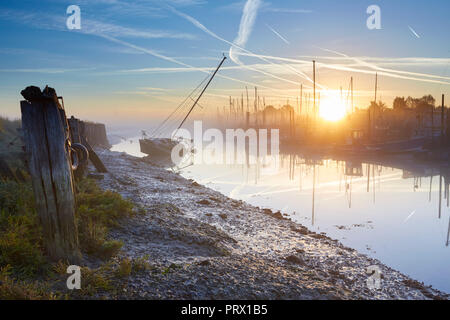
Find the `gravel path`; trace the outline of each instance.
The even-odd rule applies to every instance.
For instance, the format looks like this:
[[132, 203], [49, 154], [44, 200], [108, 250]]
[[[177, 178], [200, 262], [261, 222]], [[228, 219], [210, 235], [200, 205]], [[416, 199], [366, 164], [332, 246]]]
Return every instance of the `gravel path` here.
[[[306, 228], [287, 219], [279, 212], [275, 213], [234, 200], [142, 159], [122, 153], [99, 150], [98, 153], [110, 171], [99, 183], [103, 188], [113, 190], [141, 205], [146, 213], [128, 221], [120, 228], [113, 231], [110, 237], [124, 241], [122, 256], [136, 259], [147, 256], [150, 264], [154, 266], [153, 270], [132, 275], [128, 280], [127, 289], [120, 298], [127, 299], [449, 299], [447, 295], [424, 285], [384, 265], [379, 261], [357, 252], [323, 235], [311, 232]], [[380, 289], [369, 290], [367, 282], [370, 275], [366, 273], [368, 266], [379, 266], [381, 273]]]

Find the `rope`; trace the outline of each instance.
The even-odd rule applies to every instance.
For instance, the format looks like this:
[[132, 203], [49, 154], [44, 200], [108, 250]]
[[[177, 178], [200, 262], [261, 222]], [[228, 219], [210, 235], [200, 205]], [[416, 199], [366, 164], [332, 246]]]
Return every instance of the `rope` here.
[[161, 135], [162, 134], [162, 130], [161, 130], [164, 126], [171, 118], [172, 117], [185, 106], [189, 98], [191, 98], [194, 93], [199, 90], [199, 89], [208, 78], [210, 77], [211, 73], [209, 73], [201, 82], [196, 88], [191, 91], [191, 92], [177, 107], [159, 126], [152, 131], [151, 136], [152, 137], [157, 137]]

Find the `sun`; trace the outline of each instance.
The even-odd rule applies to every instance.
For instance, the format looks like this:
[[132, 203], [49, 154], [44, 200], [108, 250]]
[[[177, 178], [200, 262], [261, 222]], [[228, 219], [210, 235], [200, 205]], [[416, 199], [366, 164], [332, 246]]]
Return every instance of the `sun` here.
[[319, 114], [321, 118], [327, 121], [338, 121], [342, 119], [346, 116], [346, 107], [344, 103], [342, 103], [340, 98], [332, 95], [324, 97], [320, 104]]

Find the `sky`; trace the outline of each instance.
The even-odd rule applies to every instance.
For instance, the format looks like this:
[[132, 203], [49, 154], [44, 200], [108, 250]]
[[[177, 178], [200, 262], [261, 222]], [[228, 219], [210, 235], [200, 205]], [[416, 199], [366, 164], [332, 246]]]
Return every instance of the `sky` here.
[[[203, 110], [215, 110], [229, 104], [229, 95], [239, 99], [247, 86], [251, 91], [255, 85], [267, 103], [278, 107], [289, 102], [293, 105], [300, 94], [300, 85], [304, 86], [304, 95], [312, 91], [312, 60], [317, 60], [317, 85], [323, 99], [339, 96], [341, 86], [346, 96], [351, 77], [354, 77], [355, 105], [360, 108], [366, 108], [374, 97], [375, 73], [379, 74], [378, 98], [390, 106], [395, 96], [420, 96], [431, 94], [440, 100], [441, 94], [450, 95], [450, 45], [448, 32], [450, 28], [450, 2], [446, 0], [411, 1], [341, 0], [286, 0], [282, 1], [250, 0], [238, 1], [208, 0], [77, 0], [62, 0], [20, 1], [2, 0], [0, 4], [0, 115], [15, 118], [20, 117], [20, 91], [30, 85], [54, 87], [64, 99], [68, 115], [114, 125], [123, 124], [141, 126], [171, 112], [185, 96], [213, 71], [225, 53], [228, 58], [201, 102]], [[68, 30], [66, 23], [70, 15], [66, 11], [69, 5], [78, 5], [81, 11], [81, 29]], [[368, 8], [371, 4], [380, 7], [381, 30], [367, 28]]]

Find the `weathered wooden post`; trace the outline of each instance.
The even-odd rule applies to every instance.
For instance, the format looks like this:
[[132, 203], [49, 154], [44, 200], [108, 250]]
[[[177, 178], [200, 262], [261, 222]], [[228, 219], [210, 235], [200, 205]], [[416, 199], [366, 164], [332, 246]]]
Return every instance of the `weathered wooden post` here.
[[83, 177], [87, 171], [87, 167], [88, 163], [89, 153], [86, 147], [82, 144], [82, 140], [80, 132], [80, 120], [72, 116], [71, 118], [67, 119], [69, 126], [70, 134], [70, 138], [72, 147], [76, 153], [77, 159], [78, 164], [76, 169], [74, 172], [75, 177], [79, 179]]
[[68, 138], [67, 124], [64, 111], [60, 105], [54, 90], [48, 87], [42, 92], [38, 87], [29, 87], [21, 92], [26, 101], [21, 101], [22, 124], [25, 145], [38, 214], [43, 228], [44, 245], [50, 258], [55, 261], [60, 259], [75, 263], [81, 258], [78, 246], [78, 237], [75, 219], [75, 212], [73, 186], [73, 179]]
[[108, 171], [103, 163], [93, 149], [88, 140], [88, 135], [89, 135], [88, 131], [92, 126], [87, 125], [87, 123], [82, 121], [79, 122], [80, 134], [81, 142], [87, 149], [89, 153], [89, 158], [94, 165], [98, 172], [103, 173], [107, 173]]

